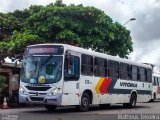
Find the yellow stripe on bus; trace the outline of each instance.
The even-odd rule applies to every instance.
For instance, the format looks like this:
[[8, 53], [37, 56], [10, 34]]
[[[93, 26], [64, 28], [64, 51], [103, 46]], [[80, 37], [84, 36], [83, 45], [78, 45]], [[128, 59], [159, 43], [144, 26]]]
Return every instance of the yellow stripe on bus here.
[[95, 88], [97, 93], [100, 93], [100, 89], [99, 89], [101, 85], [105, 78], [100, 78], [100, 79], [97, 85], [96, 84], [96, 88]]

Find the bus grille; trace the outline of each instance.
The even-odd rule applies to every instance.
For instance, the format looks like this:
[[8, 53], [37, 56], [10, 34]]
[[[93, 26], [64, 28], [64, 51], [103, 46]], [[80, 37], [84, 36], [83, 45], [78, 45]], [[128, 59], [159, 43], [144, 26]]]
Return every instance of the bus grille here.
[[51, 88], [52, 87], [35, 87], [29, 86], [25, 86], [28, 90], [39, 91], [45, 91]]
[[44, 99], [45, 98], [35, 97], [31, 97], [29, 98], [33, 101], [43, 101]]

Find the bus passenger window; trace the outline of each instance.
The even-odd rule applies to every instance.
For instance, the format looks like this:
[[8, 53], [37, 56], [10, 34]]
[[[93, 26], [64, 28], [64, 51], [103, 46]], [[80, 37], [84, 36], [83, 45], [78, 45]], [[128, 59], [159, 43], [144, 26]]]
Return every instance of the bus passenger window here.
[[153, 85], [156, 86], [156, 77], [154, 77]]
[[151, 69], [147, 69], [147, 82], [151, 83], [152, 81], [152, 74]]
[[64, 71], [64, 79], [67, 80], [78, 80], [80, 76], [80, 70], [79, 72], [80, 65], [80, 61], [79, 57], [71, 55], [70, 58], [65, 58]]
[[107, 65], [107, 61], [106, 59], [104, 64], [105, 72], [105, 77], [108, 77], [108, 72]]
[[119, 78], [119, 63], [115, 61], [109, 60], [108, 61], [108, 77], [117, 78]]
[[132, 68], [131, 78], [133, 81], [137, 81], [138, 79], [138, 67], [133, 65], [132, 64], [131, 70]]
[[129, 65], [125, 63], [120, 63], [120, 78], [125, 80], [129, 80], [130, 79], [129, 76]]
[[94, 75], [97, 76], [104, 77], [105, 75], [105, 60], [102, 58], [95, 57], [94, 62]]
[[82, 54], [81, 59], [82, 57], [81, 62], [81, 71], [82, 75], [86, 75], [91, 76], [93, 75], [93, 57], [89, 55]]
[[148, 81], [146, 79], [146, 69], [145, 69], [141, 67], [139, 69], [139, 73], [140, 81], [144, 82]]

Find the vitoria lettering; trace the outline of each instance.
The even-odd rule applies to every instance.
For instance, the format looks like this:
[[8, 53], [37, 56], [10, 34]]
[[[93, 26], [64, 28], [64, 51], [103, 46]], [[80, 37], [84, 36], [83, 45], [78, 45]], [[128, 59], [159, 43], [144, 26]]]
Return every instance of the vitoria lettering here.
[[132, 83], [120, 82], [120, 86], [127, 87], [137, 87], [137, 84], [136, 83]]

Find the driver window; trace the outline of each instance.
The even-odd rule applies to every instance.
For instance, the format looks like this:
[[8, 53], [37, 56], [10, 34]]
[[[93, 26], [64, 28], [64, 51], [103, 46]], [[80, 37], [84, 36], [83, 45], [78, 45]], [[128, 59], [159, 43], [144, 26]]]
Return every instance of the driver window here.
[[67, 80], [78, 80], [80, 75], [80, 69], [79, 71], [80, 67], [80, 62], [79, 57], [71, 55], [66, 55], [65, 59], [64, 74], [64, 79]]

